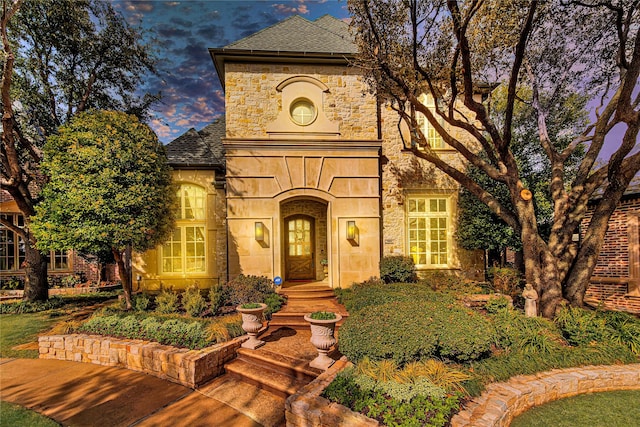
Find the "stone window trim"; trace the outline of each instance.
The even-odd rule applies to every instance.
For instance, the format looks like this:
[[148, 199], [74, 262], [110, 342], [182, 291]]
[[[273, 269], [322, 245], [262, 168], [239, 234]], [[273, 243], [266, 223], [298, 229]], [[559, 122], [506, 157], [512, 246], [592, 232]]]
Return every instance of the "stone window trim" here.
[[[406, 255], [413, 257], [417, 270], [440, 270], [453, 268], [453, 233], [455, 205], [454, 192], [447, 190], [408, 191], [405, 195], [405, 235]], [[423, 208], [412, 212], [411, 206], [414, 201], [423, 201], [425, 204]], [[431, 212], [428, 205], [435, 202], [436, 210]]]
[[318, 110], [314, 103], [310, 100], [304, 97], [299, 97], [292, 102], [290, 106], [290, 116], [294, 123], [300, 126], [308, 126], [312, 124], [316, 119], [318, 114]]

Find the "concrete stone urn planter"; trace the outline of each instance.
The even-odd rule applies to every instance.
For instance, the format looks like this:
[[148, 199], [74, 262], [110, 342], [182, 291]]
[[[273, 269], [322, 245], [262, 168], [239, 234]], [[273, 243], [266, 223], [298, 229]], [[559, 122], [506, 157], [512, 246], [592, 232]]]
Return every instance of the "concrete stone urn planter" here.
[[326, 355], [332, 346], [336, 344], [337, 341], [334, 336], [335, 326], [342, 318], [341, 314], [326, 312], [335, 316], [334, 318], [328, 319], [315, 319], [311, 317], [316, 313], [309, 313], [304, 316], [305, 321], [309, 322], [311, 328], [312, 336], [310, 341], [316, 348], [319, 354], [309, 365], [311, 367], [323, 370], [327, 370], [336, 361]]
[[[243, 322], [242, 325], [243, 330], [249, 335], [249, 339], [242, 344], [241, 347], [251, 349], [255, 349], [265, 344], [265, 342], [257, 339], [257, 334], [263, 327], [264, 318], [263, 313], [267, 306], [266, 304], [260, 303], [254, 304], [246, 304], [240, 305], [235, 309], [241, 313]], [[256, 304], [259, 307], [251, 307]]]

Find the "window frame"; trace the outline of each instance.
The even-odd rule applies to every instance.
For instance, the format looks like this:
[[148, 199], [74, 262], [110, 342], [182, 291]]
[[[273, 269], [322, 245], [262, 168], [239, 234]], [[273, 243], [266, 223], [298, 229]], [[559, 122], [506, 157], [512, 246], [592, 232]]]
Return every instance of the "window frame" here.
[[[444, 194], [440, 193], [415, 193], [406, 195], [406, 221], [405, 228], [406, 236], [405, 241], [407, 246], [406, 251], [407, 255], [413, 258], [417, 270], [448, 269], [452, 268], [453, 254], [453, 224], [454, 199], [453, 194], [448, 193]], [[446, 219], [444, 231], [445, 235], [445, 239], [437, 239], [436, 242], [444, 242], [446, 246], [446, 263], [431, 263], [433, 253], [431, 244], [435, 243], [432, 239], [432, 230], [431, 223], [433, 219]], [[445, 211], [427, 212], [427, 207], [433, 200], [445, 202]], [[419, 199], [424, 200], [425, 206], [425, 212], [411, 212], [411, 201]], [[419, 263], [419, 257], [423, 253], [420, 251], [413, 252], [412, 247], [412, 242], [418, 243], [423, 241], [425, 246], [424, 255], [426, 263]], [[424, 219], [425, 226], [424, 230], [416, 229], [412, 230], [411, 225], [412, 219]], [[412, 238], [412, 231], [419, 232], [424, 231], [424, 239]], [[437, 253], [441, 254], [442, 250]]]
[[[416, 119], [419, 127], [431, 149], [437, 151], [450, 149], [442, 136], [429, 121], [426, 116], [419, 112], [416, 112]], [[445, 126], [445, 120], [437, 114], [435, 110], [435, 102], [432, 95], [422, 94], [419, 99], [423, 104], [426, 107], [431, 111], [436, 118], [438, 122], [444, 129]], [[431, 142], [438, 142], [438, 146], [434, 147]]]
[[[180, 204], [177, 208], [174, 233], [164, 243], [159, 246], [158, 255], [159, 260], [158, 270], [162, 275], [181, 276], [188, 276], [206, 275], [208, 271], [207, 207], [208, 195], [206, 188], [192, 183], [178, 183], [178, 199]], [[193, 197], [194, 206], [189, 206], [184, 202], [189, 201], [188, 189], [195, 189], [196, 193]], [[189, 230], [193, 231], [196, 237], [199, 229], [202, 236], [202, 241], [195, 239], [189, 241]], [[188, 271], [189, 263], [202, 263], [202, 269]], [[188, 245], [193, 245], [197, 255], [188, 255]], [[165, 256], [167, 245], [171, 245], [171, 256]], [[176, 260], [180, 260], [180, 270], [176, 271], [174, 264]], [[171, 269], [165, 269], [166, 260], [171, 260]], [[175, 247], [179, 248], [179, 255], [174, 255]], [[177, 234], [180, 240], [174, 240]]]
[[[0, 264], [0, 273], [11, 273], [20, 272], [25, 271], [21, 266], [26, 257], [23, 240], [19, 235], [7, 227], [0, 225], [0, 233], [5, 234], [5, 232], [8, 238], [10, 232], [13, 237], [13, 244], [9, 243], [9, 239], [0, 238], [0, 257], [3, 261]], [[6, 220], [7, 219], [11, 218], [11, 223], [21, 228], [24, 227], [24, 218], [22, 214], [12, 212], [2, 213]], [[3, 265], [9, 265], [9, 259], [13, 260], [13, 268], [2, 268]], [[9, 254], [9, 246], [12, 246], [13, 254]]]

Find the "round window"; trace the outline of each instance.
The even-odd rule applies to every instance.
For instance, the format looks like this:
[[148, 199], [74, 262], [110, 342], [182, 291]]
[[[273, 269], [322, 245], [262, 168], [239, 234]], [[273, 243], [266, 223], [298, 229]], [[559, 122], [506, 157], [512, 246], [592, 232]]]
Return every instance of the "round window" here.
[[305, 98], [299, 98], [292, 103], [290, 109], [290, 114], [293, 121], [297, 124], [303, 126], [311, 124], [315, 120], [316, 116], [316, 110], [314, 104], [309, 100]]

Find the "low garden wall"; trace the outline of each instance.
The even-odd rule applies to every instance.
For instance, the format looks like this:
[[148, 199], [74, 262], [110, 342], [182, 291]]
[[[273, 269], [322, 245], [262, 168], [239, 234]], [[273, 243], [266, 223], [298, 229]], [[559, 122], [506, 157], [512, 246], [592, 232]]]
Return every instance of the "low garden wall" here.
[[[486, 427], [509, 426], [513, 418], [531, 408], [555, 400], [585, 393], [632, 389], [640, 389], [640, 363], [630, 365], [592, 366], [549, 371], [531, 375], [513, 377], [508, 382], [489, 384], [484, 393], [467, 404], [464, 409], [454, 416], [451, 422], [452, 427], [472, 426], [477, 427]], [[335, 426], [372, 427], [380, 424], [376, 421], [320, 396], [324, 390], [347, 364], [344, 357], [331, 368], [287, 399], [285, 409], [287, 427], [306, 427]]]
[[43, 359], [53, 359], [92, 363], [107, 366], [116, 366], [146, 373], [193, 388], [196, 388], [223, 373], [225, 363], [235, 358], [236, 351], [247, 337], [246, 335], [235, 339], [199, 350], [191, 350], [173, 347], [153, 342], [138, 340], [124, 340], [96, 335], [73, 334], [69, 335], [39, 336], [39, 357]]
[[587, 393], [632, 389], [640, 389], [640, 363], [630, 365], [593, 366], [554, 370], [533, 375], [525, 375], [513, 377], [508, 382], [489, 384], [482, 395], [468, 403], [464, 409], [454, 416], [451, 422], [451, 427], [474, 426], [472, 427], [508, 426], [515, 417], [533, 407], [559, 399]]
[[316, 427], [325, 426], [348, 427], [371, 427], [380, 425], [377, 421], [355, 412], [339, 404], [320, 396], [324, 390], [334, 379], [338, 373], [348, 365], [347, 360], [344, 356], [330, 368], [286, 400], [285, 407], [286, 427]]

